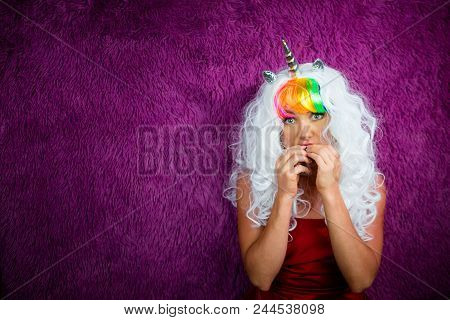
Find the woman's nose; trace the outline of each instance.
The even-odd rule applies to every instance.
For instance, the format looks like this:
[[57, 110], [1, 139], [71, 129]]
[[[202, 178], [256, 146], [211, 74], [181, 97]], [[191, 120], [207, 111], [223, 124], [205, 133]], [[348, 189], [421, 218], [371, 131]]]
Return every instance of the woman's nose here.
[[299, 131], [297, 135], [299, 137], [303, 140], [307, 140], [311, 138], [313, 134], [313, 132], [311, 124], [304, 122], [299, 126]]

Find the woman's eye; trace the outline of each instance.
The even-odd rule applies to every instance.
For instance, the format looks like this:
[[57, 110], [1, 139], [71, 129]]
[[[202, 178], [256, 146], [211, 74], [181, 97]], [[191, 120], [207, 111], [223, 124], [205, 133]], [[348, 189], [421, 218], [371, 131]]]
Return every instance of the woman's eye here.
[[287, 118], [282, 122], [286, 123], [291, 124], [295, 122], [295, 119], [293, 118]]
[[[313, 119], [318, 120], [322, 119], [324, 116], [324, 114], [316, 113], [312, 115]], [[316, 117], [317, 115], [318, 117], [318, 118]]]

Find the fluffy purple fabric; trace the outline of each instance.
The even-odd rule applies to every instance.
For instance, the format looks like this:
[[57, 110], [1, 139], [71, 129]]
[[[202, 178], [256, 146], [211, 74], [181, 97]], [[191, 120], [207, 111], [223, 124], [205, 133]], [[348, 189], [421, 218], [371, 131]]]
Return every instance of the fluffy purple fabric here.
[[[379, 167], [386, 176], [388, 195], [385, 223], [384, 256], [378, 276], [368, 294], [371, 299], [442, 298], [449, 296], [448, 147], [448, 12], [442, 1], [353, 1], [292, 1], [289, 7], [286, 1], [177, 1], [5, 1], [0, 3], [0, 237], [1, 296], [10, 299], [226, 299], [239, 298], [249, 283], [240, 260], [235, 209], [222, 196], [222, 188], [230, 168], [229, 125], [242, 121], [243, 108], [262, 83], [261, 71], [285, 68], [279, 39], [284, 35], [300, 62], [310, 62], [318, 57], [347, 76], [352, 87], [364, 94], [379, 117], [381, 129], [377, 136]], [[201, 174], [200, 170], [180, 175], [170, 162], [196, 168], [206, 161], [213, 165], [209, 175]], [[166, 169], [153, 175], [142, 169], [143, 155]], [[198, 140], [197, 129], [208, 124], [223, 129], [221, 134], [203, 135]], [[141, 139], [150, 126], [159, 127], [159, 140], [149, 134], [151, 144]], [[178, 137], [178, 125], [195, 128]]]

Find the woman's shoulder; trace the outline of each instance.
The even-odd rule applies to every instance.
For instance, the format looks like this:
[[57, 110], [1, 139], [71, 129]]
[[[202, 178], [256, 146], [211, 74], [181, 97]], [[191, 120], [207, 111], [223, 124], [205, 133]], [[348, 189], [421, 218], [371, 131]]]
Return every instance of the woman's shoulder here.
[[379, 200], [377, 201], [376, 205], [377, 215], [377, 219], [381, 218], [382, 219], [384, 218], [384, 214], [387, 198], [387, 189], [385, 183], [384, 175], [382, 174], [378, 174], [376, 178], [376, 182], [377, 186], [376, 187], [376, 191], [379, 192], [380, 196], [381, 196]]
[[378, 173], [376, 177], [376, 190], [380, 192], [387, 193], [387, 190], [385, 181], [385, 177], [382, 173]]

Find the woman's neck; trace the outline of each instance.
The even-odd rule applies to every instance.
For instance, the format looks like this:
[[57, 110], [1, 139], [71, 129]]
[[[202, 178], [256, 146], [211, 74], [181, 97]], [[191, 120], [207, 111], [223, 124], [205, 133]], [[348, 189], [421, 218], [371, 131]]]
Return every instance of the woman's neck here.
[[298, 209], [302, 212], [300, 214], [303, 218], [312, 219], [317, 219], [322, 217], [320, 213], [320, 209], [322, 205], [322, 199], [320, 194], [315, 187], [315, 183], [311, 185], [311, 181], [305, 181], [305, 184], [300, 184], [300, 187], [304, 190], [304, 194], [302, 194], [301, 199], [308, 201], [310, 205], [308, 211], [304, 212], [305, 209], [304, 204], [300, 205]]

